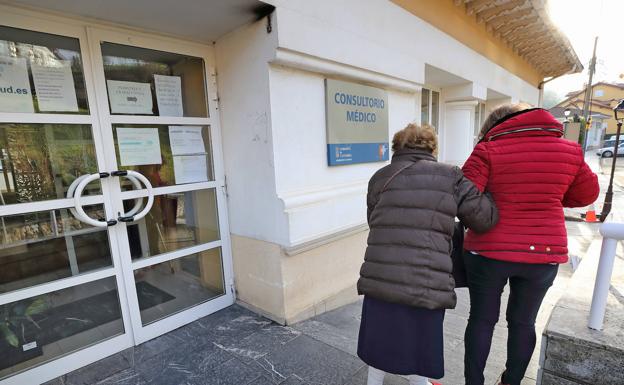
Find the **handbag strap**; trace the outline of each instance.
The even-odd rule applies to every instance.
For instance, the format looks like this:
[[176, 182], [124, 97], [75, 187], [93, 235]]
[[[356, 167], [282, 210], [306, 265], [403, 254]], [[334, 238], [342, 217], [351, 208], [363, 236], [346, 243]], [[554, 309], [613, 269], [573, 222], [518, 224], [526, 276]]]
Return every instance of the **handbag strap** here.
[[395, 177], [399, 175], [401, 172], [415, 164], [417, 162], [409, 162], [409, 163], [403, 166], [393, 174], [390, 177], [385, 183], [383, 186], [381, 192], [380, 190], [380, 194], [383, 193]]

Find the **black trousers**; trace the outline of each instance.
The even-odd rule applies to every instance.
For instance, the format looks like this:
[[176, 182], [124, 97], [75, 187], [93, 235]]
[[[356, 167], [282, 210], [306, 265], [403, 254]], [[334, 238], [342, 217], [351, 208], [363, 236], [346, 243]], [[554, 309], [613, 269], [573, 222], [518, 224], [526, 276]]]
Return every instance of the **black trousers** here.
[[465, 253], [465, 260], [471, 303], [470, 315], [465, 335], [465, 375], [466, 385], [484, 385], [484, 371], [491, 346], [494, 328], [499, 318], [502, 292], [508, 281], [510, 286], [510, 294], [506, 313], [508, 332], [506, 370], [503, 376], [503, 384], [520, 385], [534, 350], [536, 342], [535, 323], [538, 312], [544, 297], [557, 275], [558, 265], [544, 264], [529, 264], [500, 261], [469, 253]]

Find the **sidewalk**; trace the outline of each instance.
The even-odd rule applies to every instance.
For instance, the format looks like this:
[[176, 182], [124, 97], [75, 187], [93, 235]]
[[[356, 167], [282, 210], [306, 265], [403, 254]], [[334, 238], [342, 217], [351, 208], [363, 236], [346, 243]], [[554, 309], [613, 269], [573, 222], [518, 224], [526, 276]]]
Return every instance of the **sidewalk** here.
[[[361, 306], [361, 302], [357, 302], [289, 327], [278, 325], [236, 305], [136, 347], [122, 352], [50, 382], [51, 385], [90, 385], [94, 384], [139, 385], [153, 384], [172, 385], [198, 384], [267, 385], [277, 384], [286, 385], [365, 385], [367, 367], [356, 355]], [[441, 382], [445, 385], [463, 385], [463, 336], [469, 312], [469, 297], [466, 289], [458, 289], [458, 307], [445, 313], [445, 347], [446, 375]], [[496, 329], [486, 372], [486, 385], [494, 385], [503, 370], [506, 353], [506, 324], [503, 313]], [[537, 335], [540, 336], [554, 306], [564, 292], [572, 273], [570, 264], [561, 265], [557, 279], [545, 299], [537, 319]], [[583, 255], [596, 235], [598, 225], [579, 222], [568, 222], [571, 255]], [[534, 385], [537, 375], [540, 338], [523, 385]], [[398, 376], [386, 378], [385, 384], [407, 385], [407, 380]], [[502, 308], [506, 306], [507, 296], [505, 292]]]
[[[239, 385], [319, 385], [366, 385], [367, 366], [355, 355], [362, 302], [357, 302], [289, 327], [278, 325], [236, 305], [136, 347], [122, 352], [48, 383], [50, 385], [142, 385], [151, 384], [174, 385], [200, 385], [224, 384]], [[463, 385], [463, 335], [469, 311], [469, 301], [466, 289], [459, 289], [457, 308], [447, 312], [445, 323], [445, 345], [446, 375], [442, 381], [444, 385]], [[486, 372], [487, 385], [494, 385], [504, 366], [506, 343], [506, 324], [503, 317], [496, 327], [492, 349]], [[549, 293], [538, 319], [540, 333], [554, 304], [561, 294], [572, 270], [563, 265], [554, 287]], [[537, 371], [537, 352], [523, 385], [534, 384]], [[408, 385], [407, 380], [398, 376], [387, 377], [385, 384]], [[507, 294], [503, 299], [505, 306]]]
[[[361, 302], [357, 302], [289, 327], [280, 326], [236, 305], [136, 347], [122, 352], [50, 382], [51, 385], [90, 385], [94, 384], [139, 385], [153, 384], [172, 385], [223, 385], [227, 384], [238, 385], [362, 385], [366, 384], [367, 367], [356, 355], [361, 308]], [[458, 289], [458, 307], [445, 313], [445, 346], [446, 376], [441, 380], [444, 385], [463, 385], [463, 336], [469, 312], [469, 297], [466, 289]], [[545, 299], [537, 319], [537, 347], [522, 385], [534, 385], [536, 381], [542, 332], [555, 305], [565, 291], [573, 272], [570, 264], [560, 265], [559, 274]], [[496, 327], [491, 351], [486, 370], [486, 385], [495, 385], [503, 369], [506, 356], [506, 323], [503, 312]], [[570, 254], [581, 258], [598, 235], [599, 223], [567, 222]], [[408, 385], [407, 379], [397, 376], [386, 377], [385, 385]], [[606, 190], [607, 177], [599, 174], [602, 192]], [[621, 201], [624, 195], [620, 186], [615, 196]], [[502, 310], [506, 307], [507, 293], [503, 294]], [[615, 201], [614, 208], [622, 207], [621, 202]]]

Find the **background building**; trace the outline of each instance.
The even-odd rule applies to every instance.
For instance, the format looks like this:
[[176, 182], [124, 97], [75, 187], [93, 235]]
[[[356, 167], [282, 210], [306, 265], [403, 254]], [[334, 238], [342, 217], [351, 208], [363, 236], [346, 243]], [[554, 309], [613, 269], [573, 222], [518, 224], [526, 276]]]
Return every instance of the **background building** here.
[[[590, 105], [590, 111], [592, 115], [600, 114], [596, 117], [601, 118], [599, 123], [592, 120], [592, 125], [589, 137], [590, 145], [597, 146], [607, 136], [615, 135], [617, 128], [617, 122], [614, 117], [613, 113], [613, 109], [624, 96], [624, 83], [617, 83], [599, 82], [592, 86]], [[574, 112], [570, 116], [576, 114], [582, 118], [586, 88], [584, 89], [568, 93], [565, 99], [550, 110], [559, 118], [564, 115], [559, 113], [567, 108]]]

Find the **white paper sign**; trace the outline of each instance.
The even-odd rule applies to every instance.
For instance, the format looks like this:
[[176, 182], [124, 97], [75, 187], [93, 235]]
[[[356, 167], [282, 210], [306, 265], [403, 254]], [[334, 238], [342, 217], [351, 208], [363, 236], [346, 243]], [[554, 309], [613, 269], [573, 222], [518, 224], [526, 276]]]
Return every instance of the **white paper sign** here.
[[34, 81], [39, 110], [43, 112], [78, 112], [78, 107], [71, 66], [70, 62], [65, 61], [61, 61], [59, 66], [45, 66], [31, 63], [31, 69]]
[[0, 57], [0, 111], [7, 112], [21, 112], [34, 113], [34, 108], [30, 84], [28, 76], [28, 71], [26, 59], [22, 58]]
[[179, 117], [183, 116], [183, 107], [181, 87], [181, 78], [178, 76], [172, 76], [156, 75], [155, 73], [154, 77], [156, 94], [159, 113], [160, 116], [172, 116]]
[[162, 164], [162, 159], [161, 154], [159, 137], [157, 128], [135, 128], [117, 127], [117, 138], [119, 150], [121, 166], [149, 165], [156, 164]]
[[194, 126], [169, 126], [169, 137], [171, 149], [173, 155], [204, 154], [206, 153], [206, 151], [202, 134], [202, 127]]
[[37, 343], [38, 342], [34, 341], [23, 345], [22, 347], [23, 351], [26, 351], [31, 350], [37, 347]]
[[153, 106], [151, 90], [149, 83], [130, 82], [124, 81], [107, 80], [109, 98], [111, 109], [111, 113], [153, 115]]
[[173, 156], [174, 166], [175, 184], [181, 184], [203, 182], [208, 181], [207, 172], [207, 166], [206, 155], [190, 155], [185, 156]]

